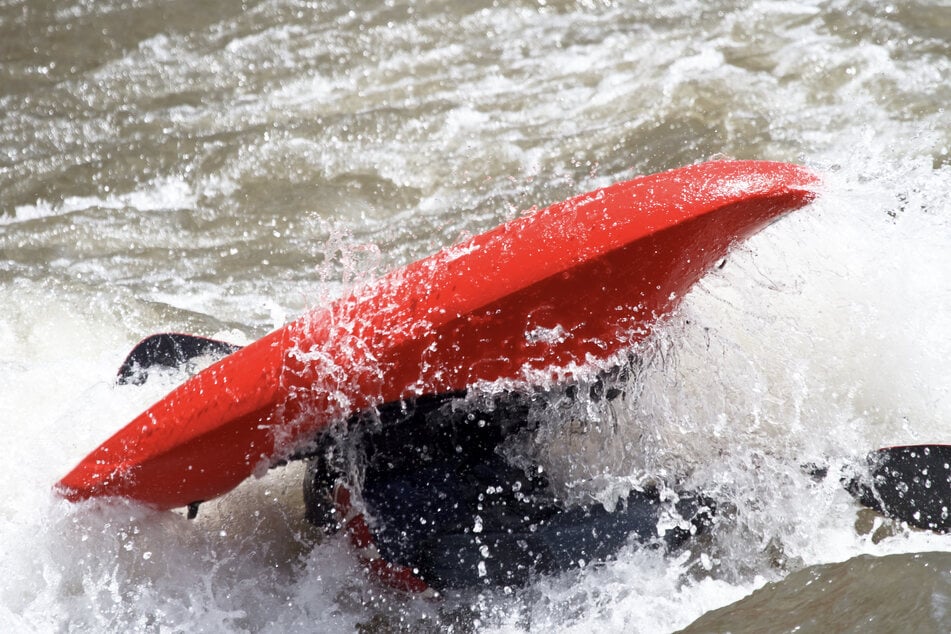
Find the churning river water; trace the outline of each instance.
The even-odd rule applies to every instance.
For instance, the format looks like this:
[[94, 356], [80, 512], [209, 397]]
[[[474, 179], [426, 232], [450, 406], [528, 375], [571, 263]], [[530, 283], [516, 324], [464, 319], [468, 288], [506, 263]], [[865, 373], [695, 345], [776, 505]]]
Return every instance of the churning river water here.
[[[846, 465], [885, 444], [951, 441], [951, 31], [951, 6], [944, 0], [887, 3], [855, 0], [652, 2], [587, 0], [457, 1], [0, 0], [0, 625], [5, 632], [551, 631], [556, 632], [951, 632], [951, 538], [893, 524], [860, 509], [835, 481], [814, 482], [802, 464]], [[655, 550], [625, 549], [616, 560], [517, 588], [453, 594], [433, 603], [399, 595], [366, 580], [343, 538], [320, 541], [302, 521], [299, 464], [275, 470], [204, 508], [196, 521], [127, 504], [71, 506], [51, 494], [51, 485], [96, 445], [182, 379], [163, 375], [140, 387], [115, 387], [114, 370], [133, 344], [154, 331], [185, 331], [246, 343], [352, 286], [531, 209], [616, 181], [721, 156], [801, 162], [824, 175], [821, 198], [756, 236], [697, 286], [657, 335], [636, 403], [594, 419], [587, 432], [566, 438], [555, 421], [547, 440], [551, 471], [606, 498], [638, 475], [677, 479], [712, 493], [727, 510], [710, 538], [671, 558]]]

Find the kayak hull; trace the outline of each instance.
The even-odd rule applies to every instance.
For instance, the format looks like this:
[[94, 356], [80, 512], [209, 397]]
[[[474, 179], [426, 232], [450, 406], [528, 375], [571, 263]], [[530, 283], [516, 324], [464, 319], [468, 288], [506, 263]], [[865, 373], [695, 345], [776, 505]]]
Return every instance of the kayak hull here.
[[478, 382], [530, 378], [535, 374], [610, 356], [646, 337], [657, 320], [674, 309], [693, 284], [735, 245], [784, 214], [807, 204], [816, 195], [817, 177], [804, 168], [789, 164], [752, 161], [717, 161], [619, 183], [524, 216], [395, 271], [326, 306], [318, 308], [190, 378], [99, 446], [56, 485], [59, 492], [72, 501], [104, 496], [127, 497], [164, 510], [214, 498], [289, 455], [332, 422], [377, 405], [424, 394], [460, 391]]

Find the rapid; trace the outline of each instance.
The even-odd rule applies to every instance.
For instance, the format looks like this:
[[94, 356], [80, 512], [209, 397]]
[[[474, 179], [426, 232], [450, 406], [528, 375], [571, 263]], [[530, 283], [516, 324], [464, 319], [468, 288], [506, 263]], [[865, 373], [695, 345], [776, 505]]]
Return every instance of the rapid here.
[[[860, 508], [833, 477], [816, 482], [802, 465], [843, 467], [886, 445], [951, 441], [951, 7], [942, 0], [887, 4], [857, 0], [636, 2], [591, 0], [368, 2], [312, 1], [0, 0], [0, 434], [0, 630], [23, 632], [284, 632], [288, 631], [621, 632], [951, 632], [951, 538], [897, 525]], [[650, 477], [707, 491], [724, 509], [713, 533], [672, 558], [654, 549], [625, 548], [617, 559], [519, 587], [452, 593], [435, 602], [407, 597], [368, 580], [342, 536], [322, 540], [303, 520], [300, 463], [273, 470], [203, 508], [196, 521], [124, 503], [69, 505], [51, 487], [89, 451], [183, 379], [173, 372], [154, 376], [143, 386], [115, 386], [115, 369], [135, 342], [156, 331], [190, 332], [246, 344], [358, 284], [530, 210], [609, 183], [718, 157], [788, 161], [809, 166], [824, 178], [819, 198], [743, 244], [697, 285], [638, 354], [645, 360], [623, 407], [583, 403], [585, 425], [553, 417], [538, 439], [538, 456], [567, 489], [611, 504], [625, 487]]]

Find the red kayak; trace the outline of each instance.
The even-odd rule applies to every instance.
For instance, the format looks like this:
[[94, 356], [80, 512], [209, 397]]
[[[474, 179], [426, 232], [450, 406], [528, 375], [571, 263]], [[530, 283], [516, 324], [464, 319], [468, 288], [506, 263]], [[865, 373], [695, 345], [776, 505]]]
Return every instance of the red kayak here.
[[217, 497], [305, 445], [330, 423], [376, 405], [420, 395], [463, 390], [477, 382], [528, 378], [538, 373], [607, 357], [646, 337], [658, 318], [670, 312], [695, 282], [733, 246], [783, 214], [806, 205], [816, 195], [817, 177], [803, 167], [773, 162], [725, 161], [701, 164], [612, 185], [519, 218], [393, 272], [326, 306], [320, 307], [198, 373], [124, 427], [79, 463], [56, 487], [61, 494], [73, 501], [99, 496], [123, 496], [165, 510]]

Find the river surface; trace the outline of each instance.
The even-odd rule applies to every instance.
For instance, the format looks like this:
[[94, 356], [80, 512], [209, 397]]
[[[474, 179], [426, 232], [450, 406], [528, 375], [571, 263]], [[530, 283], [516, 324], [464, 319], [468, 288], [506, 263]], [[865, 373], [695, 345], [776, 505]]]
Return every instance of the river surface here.
[[[835, 481], [810, 480], [802, 464], [847, 465], [884, 444], [951, 441], [951, 7], [945, 0], [882, 3], [854, 0], [617, 2], [597, 0], [363, 2], [80, 0], [0, 0], [0, 434], [0, 630], [14, 632], [285, 632], [289, 631], [668, 632], [951, 632], [951, 537], [907, 529], [861, 511]], [[605, 500], [643, 474], [708, 490], [726, 510], [712, 535], [677, 556], [628, 547], [614, 560], [523, 587], [454, 594], [432, 603], [393, 593], [367, 580], [341, 537], [322, 541], [302, 522], [299, 464], [271, 471], [203, 509], [197, 521], [126, 504], [72, 506], [52, 495], [51, 486], [91, 449], [182, 379], [161, 376], [140, 387], [116, 387], [113, 373], [128, 350], [147, 333], [178, 330], [247, 343], [347, 289], [538, 206], [626, 178], [723, 156], [801, 162], [824, 175], [821, 198], [753, 238], [694, 289], [653, 340], [635, 401], [623, 411], [596, 412], [587, 433], [565, 436], [553, 420], [545, 452], [553, 474]]]

